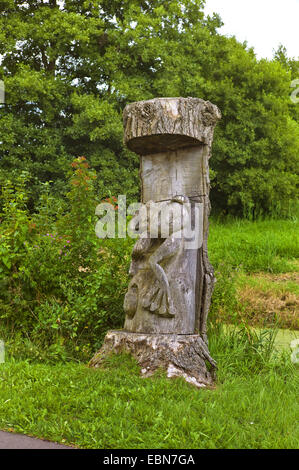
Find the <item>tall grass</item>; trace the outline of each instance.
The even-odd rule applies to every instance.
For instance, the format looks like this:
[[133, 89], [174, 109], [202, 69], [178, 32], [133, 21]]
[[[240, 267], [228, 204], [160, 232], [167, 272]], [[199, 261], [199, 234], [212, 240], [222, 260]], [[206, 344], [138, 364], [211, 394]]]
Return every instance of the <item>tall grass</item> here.
[[242, 220], [228, 221], [225, 223], [212, 219], [210, 225], [209, 246], [209, 255], [212, 263], [216, 268], [220, 267], [223, 263], [234, 268], [241, 268], [247, 273], [262, 271], [275, 273], [293, 271], [297, 269], [295, 263], [299, 256], [299, 225], [297, 220], [268, 220], [252, 221]]
[[209, 338], [210, 348], [212, 354], [220, 360], [222, 369], [229, 373], [233, 373], [239, 375], [248, 375], [248, 373], [258, 373], [274, 364], [277, 358], [274, 346], [278, 329], [264, 329], [256, 330], [251, 328], [245, 324], [238, 326], [227, 327], [219, 322], [210, 326]]

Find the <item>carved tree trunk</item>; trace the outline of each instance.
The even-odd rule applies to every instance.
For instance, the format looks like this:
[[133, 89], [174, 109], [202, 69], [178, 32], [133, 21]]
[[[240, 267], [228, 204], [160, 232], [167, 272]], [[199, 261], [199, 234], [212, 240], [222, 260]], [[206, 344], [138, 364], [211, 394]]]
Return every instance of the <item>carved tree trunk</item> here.
[[[119, 350], [120, 346], [134, 354], [141, 366], [148, 362], [148, 354], [155, 350], [154, 344], [159, 344], [154, 362], [149, 366], [153, 371], [159, 362], [165, 368], [173, 367], [192, 378], [192, 363], [195, 380], [204, 384], [212, 383], [212, 377], [205, 364], [206, 359], [214, 369], [215, 365], [208, 351], [207, 332], [207, 320], [214, 284], [214, 272], [208, 258], [207, 246], [210, 208], [209, 193], [209, 161], [215, 125], [221, 116], [217, 106], [196, 98], [158, 98], [153, 100], [137, 102], [127, 105], [124, 111], [124, 140], [129, 149], [140, 155], [140, 175], [142, 187], [142, 201], [146, 206], [146, 214], [160, 213], [156, 220], [172, 219], [172, 228], [166, 236], [162, 232], [162, 222], [159, 221], [155, 239], [148, 227], [134, 247], [130, 272], [132, 278], [125, 299], [124, 305], [126, 316], [124, 332], [111, 332], [107, 335], [102, 351], [94, 357], [91, 364], [96, 366], [109, 349]], [[198, 232], [199, 243], [191, 245], [185, 230], [188, 224]], [[162, 345], [168, 342], [169, 353], [166, 358]], [[179, 219], [176, 214], [185, 215], [174, 229], [175, 222]], [[177, 339], [178, 348], [173, 348], [173, 334]], [[176, 366], [180, 363], [179, 355], [183, 359], [181, 368]], [[189, 354], [190, 366], [185, 364]], [[149, 338], [144, 342], [141, 338]]]
[[159, 98], [151, 100], [137, 102], [127, 105], [124, 111], [124, 141], [128, 148], [140, 155], [171, 151], [184, 147], [197, 146], [200, 144], [208, 145], [209, 149], [212, 143], [214, 128], [217, 122], [221, 117], [219, 109], [211, 103], [197, 98]]

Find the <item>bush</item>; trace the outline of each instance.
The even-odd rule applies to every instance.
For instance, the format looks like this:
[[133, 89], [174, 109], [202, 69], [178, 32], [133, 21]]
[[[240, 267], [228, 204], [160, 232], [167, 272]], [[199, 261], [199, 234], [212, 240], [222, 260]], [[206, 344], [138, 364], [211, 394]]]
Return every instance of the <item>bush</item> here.
[[[25, 356], [35, 359], [72, 358], [89, 359], [91, 354], [99, 347], [107, 329], [122, 327], [124, 318], [122, 304], [128, 281], [128, 268], [132, 243], [131, 239], [97, 239], [94, 229], [96, 223], [95, 208], [99, 201], [96, 200], [94, 188], [95, 173], [89, 169], [85, 157], [78, 157], [72, 164], [72, 169], [69, 174], [69, 191], [66, 202], [54, 200], [49, 195], [49, 187], [45, 187], [40, 200], [38, 213], [31, 216], [26, 205], [30, 196], [25, 187], [28, 175], [23, 174], [13, 183], [9, 181], [2, 181], [2, 222], [0, 226], [1, 245], [0, 258], [0, 312], [2, 336], [16, 335], [15, 331], [21, 331]], [[18, 350], [19, 355], [22, 342], [19, 333]]]

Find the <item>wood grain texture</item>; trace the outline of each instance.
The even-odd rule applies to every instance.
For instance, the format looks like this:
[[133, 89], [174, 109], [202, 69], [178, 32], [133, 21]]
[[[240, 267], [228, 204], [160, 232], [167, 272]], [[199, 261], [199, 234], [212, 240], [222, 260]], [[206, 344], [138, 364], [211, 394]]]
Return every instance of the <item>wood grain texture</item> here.
[[88, 365], [96, 368], [101, 367], [106, 357], [113, 353], [130, 353], [137, 361], [141, 369], [141, 373], [143, 377], [148, 377], [154, 374], [160, 368], [166, 370], [168, 378], [182, 376], [188, 382], [199, 388], [213, 385], [215, 376], [216, 364], [210, 355], [206, 345], [199, 335], [173, 335], [153, 334], [149, 335], [125, 332], [126, 331], [109, 331], [106, 336], [104, 343], [100, 351], [96, 353]]
[[124, 110], [124, 141], [129, 149], [141, 155], [175, 150], [185, 147], [197, 146], [201, 143], [210, 146], [212, 142], [214, 129], [217, 122], [221, 117], [221, 113], [217, 107], [208, 101], [197, 98], [158, 98], [150, 100], [132, 103], [127, 105]]
[[[158, 98], [152, 100], [136, 102], [127, 105], [124, 111], [124, 140], [127, 146], [141, 156], [140, 175], [142, 191], [142, 203], [170, 200], [178, 195], [190, 198], [193, 206], [199, 203], [203, 204], [203, 217], [201, 229], [203, 244], [196, 250], [187, 250], [183, 248], [170, 258], [166, 259], [160, 267], [168, 278], [168, 285], [173, 301], [175, 315], [164, 318], [153, 315], [151, 310], [142, 306], [142, 300], [157, 282], [148, 262], [150, 257], [145, 253], [137, 271], [131, 281], [125, 303], [125, 309], [131, 312], [126, 318], [125, 328], [132, 332], [188, 334], [198, 332], [207, 343], [207, 319], [215, 280], [213, 268], [209, 262], [207, 248], [210, 208], [209, 193], [210, 189], [209, 170], [209, 161], [215, 125], [221, 116], [219, 109], [211, 103], [197, 98]], [[164, 241], [160, 240], [155, 244], [160, 251]], [[137, 299], [135, 303], [131, 301], [135, 295]], [[134, 313], [132, 307], [133, 303], [136, 309]], [[136, 264], [133, 258], [132, 265]]]
[[142, 202], [145, 203], [150, 200], [157, 201], [162, 201], [170, 199], [174, 196], [180, 195], [192, 198], [207, 194], [206, 179], [202, 171], [202, 163], [205, 145], [198, 145], [193, 147], [186, 147], [182, 149], [174, 151], [162, 152], [141, 156], [140, 173], [142, 193]]
[[[213, 268], [208, 259], [208, 239], [210, 206], [209, 193], [210, 189], [209, 166], [214, 128], [221, 115], [217, 107], [211, 103], [197, 98], [159, 98], [128, 104], [124, 111], [124, 141], [129, 149], [141, 156], [140, 175], [146, 223], [141, 236], [133, 248], [130, 270], [131, 279], [124, 303], [126, 315], [124, 331], [108, 332], [102, 349], [93, 357], [90, 366], [99, 367], [104, 357], [112, 352], [130, 352], [138, 361], [145, 376], [151, 375], [159, 366], [167, 370], [168, 377], [180, 375], [198, 387], [212, 385], [216, 365], [208, 352], [207, 321], [215, 280]], [[167, 207], [174, 208], [180, 205], [188, 216], [188, 221], [194, 226], [196, 212], [201, 214], [196, 230], [200, 242], [196, 247], [190, 248], [185, 230], [186, 220], [174, 230], [175, 215], [172, 219], [172, 228], [167, 235], [160, 227], [155, 237], [150, 236], [152, 227], [148, 227], [148, 211], [153, 207], [158, 220], [169, 220], [163, 211]]]

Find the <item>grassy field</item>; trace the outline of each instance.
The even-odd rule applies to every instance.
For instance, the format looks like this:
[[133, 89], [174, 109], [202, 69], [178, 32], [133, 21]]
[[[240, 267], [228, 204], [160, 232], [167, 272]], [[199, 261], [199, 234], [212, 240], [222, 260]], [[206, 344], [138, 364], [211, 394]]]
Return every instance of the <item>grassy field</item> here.
[[298, 270], [299, 248], [299, 225], [297, 220], [273, 220], [257, 221], [253, 222], [244, 220], [240, 220], [223, 223], [218, 222], [212, 219], [210, 224], [209, 253], [212, 263], [217, 268], [225, 263], [235, 268], [240, 268], [249, 273], [261, 272], [278, 273], [292, 272]]
[[264, 362], [259, 355], [248, 349], [249, 343], [244, 343], [242, 348], [237, 335], [233, 341], [218, 337], [211, 349], [219, 364], [218, 383], [215, 390], [199, 390], [179, 379], [167, 380], [162, 373], [151, 379], [140, 379], [138, 368], [133, 360], [125, 356], [111, 358], [105, 370], [91, 370], [82, 365], [72, 363], [53, 366], [20, 362], [8, 362], [0, 368], [0, 429], [19, 432], [85, 448], [151, 448], [155, 449], [271, 448], [298, 448], [299, 437], [298, 369], [291, 365], [286, 357]]
[[299, 222], [290, 220], [284, 221], [271, 220], [251, 222], [247, 221], [234, 221], [223, 224], [212, 220], [210, 229], [209, 252], [212, 263], [215, 267], [218, 284], [215, 290], [211, 317], [226, 323], [238, 323], [243, 322], [254, 327], [275, 327], [291, 329], [299, 329]]
[[[275, 344], [280, 344], [279, 353], [274, 347], [278, 327], [298, 331], [298, 225], [292, 221], [232, 222], [222, 224], [212, 220], [209, 244], [210, 258], [216, 269], [217, 283], [210, 318], [210, 350], [218, 365], [216, 389], [197, 389], [179, 379], [168, 380], [161, 371], [151, 379], [141, 379], [136, 363], [127, 356], [111, 357], [102, 370], [92, 370], [79, 363], [58, 363], [54, 365], [19, 360], [12, 345], [8, 350], [7, 362], [0, 365], [0, 429], [23, 433], [85, 448], [151, 448], [155, 449], [270, 448], [299, 448], [299, 404], [298, 400], [299, 366], [291, 362], [288, 342], [294, 332], [278, 333]], [[264, 328], [252, 329], [252, 325]]]

